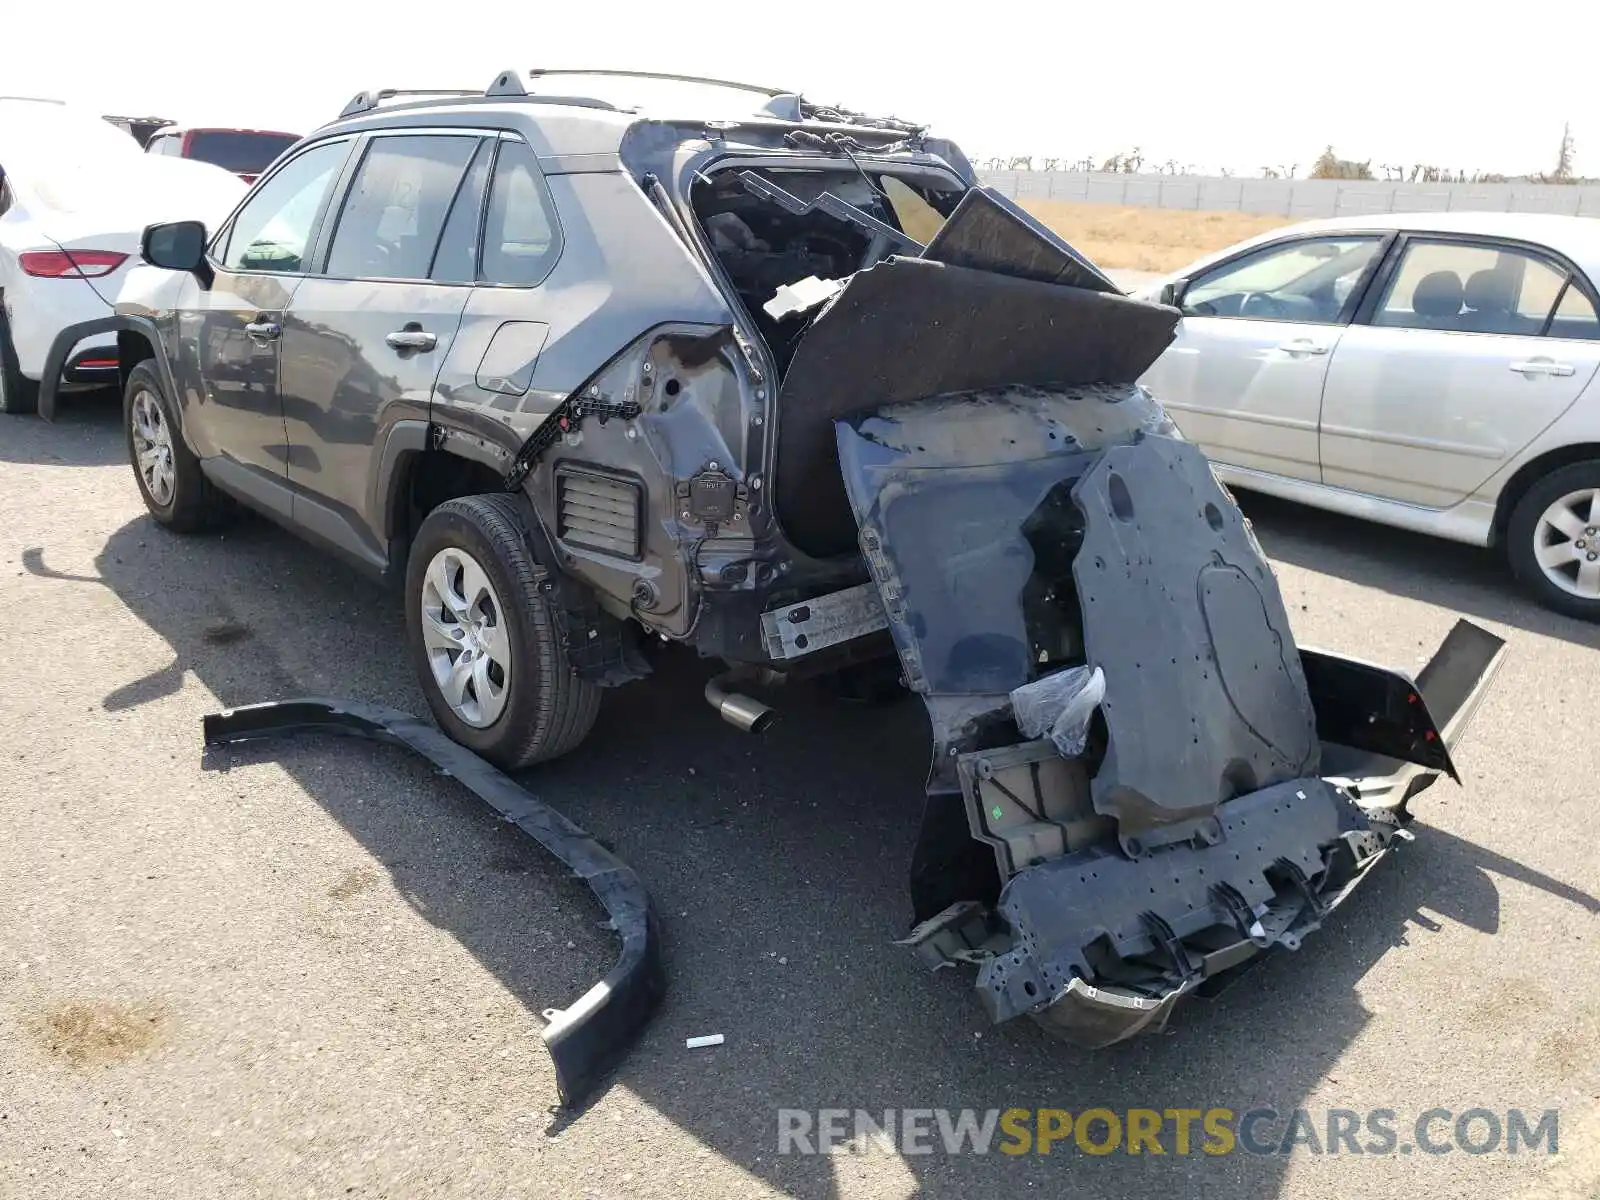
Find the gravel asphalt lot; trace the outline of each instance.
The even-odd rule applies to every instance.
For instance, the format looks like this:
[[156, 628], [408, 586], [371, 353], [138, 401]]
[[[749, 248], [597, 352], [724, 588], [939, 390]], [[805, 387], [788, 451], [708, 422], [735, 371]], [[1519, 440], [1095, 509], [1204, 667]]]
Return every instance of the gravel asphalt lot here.
[[[892, 941], [906, 930], [905, 869], [916, 828], [927, 747], [920, 705], [850, 708], [802, 691], [759, 741], [724, 727], [698, 698], [699, 663], [671, 661], [653, 681], [612, 695], [587, 746], [523, 781], [613, 846], [651, 886], [663, 916], [671, 995], [607, 1094], [573, 1122], [553, 1119], [554, 1080], [538, 1038], [541, 1010], [566, 1003], [606, 968], [613, 950], [586, 892], [468, 798], [399, 750], [321, 739], [202, 757], [199, 718], [221, 706], [308, 693], [345, 695], [425, 712], [404, 655], [399, 600], [260, 520], [208, 539], [170, 537], [147, 520], [125, 461], [114, 400], [70, 400], [59, 424], [0, 418], [0, 560], [7, 618], [0, 627], [0, 717], [8, 735], [0, 823], [0, 1196], [70, 1198], [687, 1196], [1014, 1197], [1020, 1195], [1454, 1198], [1599, 1194], [1600, 1033], [1596, 754], [1600, 746], [1600, 630], [1540, 611], [1515, 595], [1492, 556], [1245, 496], [1302, 640], [1415, 670], [1461, 612], [1510, 638], [1510, 657], [1461, 754], [1465, 788], [1443, 782], [1419, 800], [1417, 834], [1299, 953], [1278, 955], [1218, 999], [1183, 1010], [1170, 1033], [1091, 1055], [1053, 1044], [1025, 1023], [987, 1027], [966, 975], [926, 973]], [[1086, 1156], [1066, 1144], [1049, 1156], [777, 1155], [777, 1108], [1247, 1107], [1395, 1109], [1560, 1109], [1561, 1154]], [[714, 1031], [726, 1045], [689, 1052], [683, 1038]]]

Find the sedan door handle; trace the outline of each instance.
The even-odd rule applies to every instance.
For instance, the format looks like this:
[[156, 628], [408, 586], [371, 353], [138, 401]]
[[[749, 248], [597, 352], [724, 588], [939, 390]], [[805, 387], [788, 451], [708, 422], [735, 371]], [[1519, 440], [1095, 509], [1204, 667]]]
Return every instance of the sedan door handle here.
[[244, 331], [250, 338], [262, 341], [272, 340], [278, 338], [282, 329], [277, 322], [265, 320], [248, 323], [244, 327]]
[[385, 339], [388, 345], [399, 351], [409, 350], [422, 352], [431, 351], [437, 347], [437, 336], [417, 328], [407, 328], [387, 334]]
[[1541, 375], [1564, 377], [1570, 377], [1576, 373], [1573, 365], [1548, 359], [1534, 359], [1525, 361], [1510, 363], [1509, 369], [1524, 376]]
[[1278, 349], [1287, 353], [1317, 355], [1326, 355], [1330, 347], [1307, 338], [1297, 338], [1278, 345]]

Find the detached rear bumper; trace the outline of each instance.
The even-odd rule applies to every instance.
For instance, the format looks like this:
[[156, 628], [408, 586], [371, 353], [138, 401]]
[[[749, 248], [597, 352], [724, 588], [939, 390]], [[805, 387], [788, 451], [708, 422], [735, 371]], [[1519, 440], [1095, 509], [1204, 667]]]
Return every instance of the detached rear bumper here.
[[612, 970], [567, 1008], [546, 1010], [543, 1040], [554, 1063], [561, 1104], [579, 1108], [612, 1067], [624, 1056], [664, 996], [665, 981], [656, 916], [650, 899], [636, 873], [581, 828], [530, 794], [507, 776], [429, 724], [397, 710], [346, 700], [304, 698], [227, 710], [204, 717], [204, 736], [207, 747], [298, 732], [318, 732], [356, 736], [403, 746], [422, 756], [526, 833], [580, 877], [601, 902], [621, 943], [621, 955]]

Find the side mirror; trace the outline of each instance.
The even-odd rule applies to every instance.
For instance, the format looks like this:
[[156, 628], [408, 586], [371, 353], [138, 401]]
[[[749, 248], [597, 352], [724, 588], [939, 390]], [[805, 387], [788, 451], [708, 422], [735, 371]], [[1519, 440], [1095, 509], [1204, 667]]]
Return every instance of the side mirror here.
[[1159, 295], [1159, 303], [1173, 307], [1181, 307], [1184, 294], [1192, 281], [1186, 278], [1180, 278], [1164, 285]]
[[147, 264], [169, 270], [189, 272], [201, 277], [202, 283], [209, 284], [210, 269], [206, 257], [207, 232], [203, 223], [196, 221], [181, 221], [152, 225], [146, 228], [141, 239], [141, 258]]

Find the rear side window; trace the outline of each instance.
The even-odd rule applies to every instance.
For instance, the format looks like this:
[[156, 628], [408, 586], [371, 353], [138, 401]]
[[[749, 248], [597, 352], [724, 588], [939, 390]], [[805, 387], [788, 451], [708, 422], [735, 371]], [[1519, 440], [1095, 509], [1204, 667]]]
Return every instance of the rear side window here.
[[264, 183], [234, 218], [222, 260], [225, 270], [301, 273], [312, 231], [326, 196], [348, 156], [350, 142], [342, 140], [313, 147], [293, 159]]
[[524, 143], [506, 140], [501, 143], [491, 186], [485, 222], [483, 257], [480, 278], [485, 283], [527, 287], [537, 285], [548, 275], [560, 253], [560, 240], [551, 205], [534, 154]]
[[453, 199], [479, 141], [475, 137], [438, 134], [380, 137], [372, 140], [346, 200], [336, 228], [325, 272], [333, 277], [377, 279], [427, 279]]
[[1518, 336], [1541, 336], [1568, 289], [1568, 272], [1539, 255], [1513, 247], [1488, 244], [1414, 239], [1409, 244], [1371, 322], [1378, 326]]

